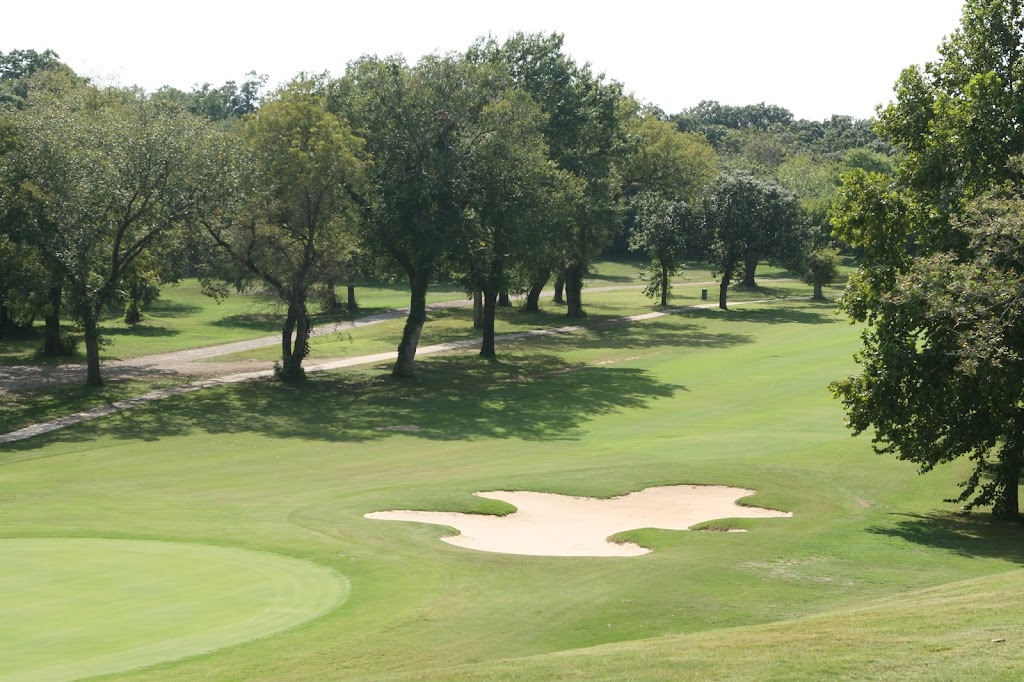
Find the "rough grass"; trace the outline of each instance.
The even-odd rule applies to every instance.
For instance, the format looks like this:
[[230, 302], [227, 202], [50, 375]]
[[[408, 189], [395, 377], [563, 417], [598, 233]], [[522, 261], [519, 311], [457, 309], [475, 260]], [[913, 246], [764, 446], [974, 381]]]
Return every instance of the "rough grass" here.
[[502, 680], [751, 680], [829, 679], [834, 680], [1018, 680], [1024, 667], [1024, 627], [1019, 620], [1020, 593], [1024, 586], [1024, 571], [1018, 571], [930, 588], [891, 598], [875, 600], [857, 608], [765, 625], [720, 630], [712, 637], [702, 633], [620, 643], [517, 660], [387, 677], [391, 680], [419, 679]]
[[[664, 679], [680, 677], [790, 679], [830, 676], [951, 678], [1020, 673], [1019, 627], [1008, 616], [1020, 610], [1019, 568], [1024, 561], [1019, 527], [994, 523], [985, 515], [963, 517], [943, 502], [966, 472], [958, 463], [918, 477], [912, 465], [872, 454], [866, 439], [851, 439], [826, 384], [851, 370], [859, 333], [824, 304], [792, 300], [774, 304], [695, 312], [504, 344], [495, 363], [469, 353], [423, 358], [415, 381], [391, 382], [382, 366], [316, 376], [301, 389], [266, 383], [222, 387], [179, 397], [0, 449], [0, 537], [76, 536], [188, 541], [261, 550], [313, 561], [350, 577], [352, 594], [346, 604], [308, 625], [262, 640], [119, 676], [131, 680], [310, 680], [355, 678]], [[749, 533], [683, 532], [637, 529], [622, 536], [654, 549], [645, 557], [604, 559], [509, 556], [462, 549], [438, 541], [444, 528], [366, 520], [363, 513], [396, 508], [488, 512], [508, 511], [471, 495], [478, 490], [517, 489], [604, 496], [677, 483], [711, 483], [756, 489], [747, 503], [794, 512], [792, 519], [730, 521]]]

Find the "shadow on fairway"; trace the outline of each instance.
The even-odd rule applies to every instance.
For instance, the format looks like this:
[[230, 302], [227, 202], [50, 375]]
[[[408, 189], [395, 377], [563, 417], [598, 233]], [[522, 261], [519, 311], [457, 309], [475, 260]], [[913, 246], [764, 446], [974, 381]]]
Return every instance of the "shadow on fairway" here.
[[271, 312], [266, 313], [251, 313], [230, 315], [211, 323], [215, 326], [220, 327], [239, 328], [270, 333], [280, 330], [283, 324], [284, 315]]
[[703, 324], [688, 322], [675, 317], [650, 320], [639, 324], [623, 324], [615, 322], [602, 322], [591, 325], [584, 333], [558, 334], [529, 341], [530, 348], [556, 348], [563, 351], [574, 348], [583, 349], [634, 349], [664, 347], [679, 348], [727, 348], [756, 342], [756, 335], [710, 331]]
[[762, 308], [736, 306], [725, 313], [716, 309], [702, 310], [687, 314], [692, 314], [705, 318], [714, 317], [715, 321], [730, 322], [741, 322], [763, 324], [811, 324], [815, 325], [826, 324], [845, 323], [847, 318], [836, 315], [835, 310], [835, 304], [831, 302], [809, 302], [804, 304], [799, 308], [782, 307]]
[[145, 312], [150, 312], [164, 316], [187, 316], [194, 315], [203, 311], [203, 308], [197, 305], [180, 302], [163, 300], [157, 300], [151, 304]]
[[540, 441], [579, 439], [584, 424], [605, 414], [644, 407], [653, 400], [670, 397], [685, 387], [662, 382], [644, 370], [624, 367], [596, 366], [567, 362], [555, 356], [532, 354], [489, 363], [475, 356], [438, 357], [420, 363], [416, 379], [396, 382], [385, 375], [313, 375], [303, 386], [291, 387], [272, 382], [258, 382], [205, 390], [133, 409], [107, 418], [9, 446], [12, 450], [39, 448], [47, 443], [85, 440], [102, 435], [125, 439], [157, 440], [164, 437], [194, 433], [255, 433], [277, 438], [347, 442], [375, 440], [399, 432], [411, 437], [442, 440], [464, 440], [511, 437]]
[[1022, 524], [997, 519], [985, 512], [962, 514], [933, 512], [928, 514], [891, 514], [895, 522], [890, 526], [877, 526], [866, 529], [871, 533], [900, 539], [920, 545], [947, 550], [964, 557], [990, 557], [1013, 561], [1024, 565], [1024, 544], [1020, 543]]
[[181, 331], [161, 326], [155, 326], [142, 323], [131, 326], [107, 327], [101, 328], [101, 336], [105, 337], [122, 336], [127, 336], [143, 338], [169, 337], [179, 335]]
[[[599, 287], [611, 284], [635, 284], [639, 283], [635, 276], [617, 275], [597, 275], [592, 277], [586, 278], [585, 283], [586, 287]], [[639, 273], [644, 270], [644, 266], [638, 265], [636, 270]]]

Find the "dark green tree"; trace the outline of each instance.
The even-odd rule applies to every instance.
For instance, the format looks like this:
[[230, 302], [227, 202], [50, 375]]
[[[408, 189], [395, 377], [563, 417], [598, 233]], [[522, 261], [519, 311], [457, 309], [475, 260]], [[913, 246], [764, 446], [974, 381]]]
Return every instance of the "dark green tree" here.
[[648, 283], [644, 293], [651, 298], [659, 298], [661, 306], [667, 306], [671, 295], [671, 279], [681, 268], [688, 251], [694, 251], [700, 219], [690, 205], [683, 201], [672, 201], [657, 193], [638, 194], [634, 202], [636, 210], [636, 224], [630, 238], [630, 250], [641, 252], [651, 259], [647, 274]]
[[549, 163], [547, 146], [542, 132], [545, 116], [535, 102], [521, 90], [511, 88], [481, 109], [473, 135], [460, 138], [459, 143], [466, 194], [467, 245], [452, 257], [454, 261], [465, 263], [466, 279], [472, 291], [480, 291], [482, 300], [481, 325], [483, 332], [481, 357], [495, 358], [495, 315], [500, 293], [529, 288], [531, 274], [548, 261], [543, 247], [549, 245], [563, 225], [558, 218], [569, 202], [565, 194], [573, 189], [573, 177]]
[[531, 34], [517, 33], [501, 44], [493, 40], [480, 41], [469, 50], [469, 59], [502, 64], [508, 70], [515, 85], [529, 94], [540, 106], [547, 117], [543, 131], [551, 159], [559, 168], [579, 178], [585, 184], [584, 202], [577, 204], [574, 211], [568, 212], [559, 238], [551, 245], [559, 254], [560, 268], [564, 283], [568, 317], [585, 317], [581, 292], [584, 279], [593, 260], [611, 239], [618, 223], [615, 199], [617, 191], [612, 165], [625, 149], [625, 129], [619, 106], [623, 90], [618, 83], [605, 81], [603, 74], [593, 74], [589, 64], [578, 65], [563, 49], [563, 36], [559, 34]]
[[924, 472], [963, 455], [976, 465], [957, 500], [972, 508], [991, 504], [996, 515], [1017, 518], [1019, 477], [1023, 463], [1021, 398], [1024, 377], [1021, 373], [1020, 285], [1022, 255], [1019, 248], [1022, 217], [1020, 194], [1024, 132], [1020, 125], [1024, 107], [1019, 89], [1024, 76], [1024, 13], [1020, 0], [970, 0], [965, 3], [960, 26], [940, 45], [938, 61], [904, 71], [896, 85], [896, 100], [881, 113], [878, 131], [903, 153], [894, 177], [856, 170], [846, 174], [832, 221], [839, 237], [863, 253], [861, 267], [848, 286], [841, 306], [855, 321], [866, 323], [859, 360], [862, 373], [832, 384], [856, 433], [873, 428], [875, 450], [916, 462]]
[[775, 185], [744, 174], [723, 176], [704, 203], [704, 249], [720, 280], [719, 307], [727, 310], [727, 289], [734, 279], [742, 273], [754, 273], [750, 263], [755, 264], [762, 258], [784, 262], [796, 260], [804, 245], [806, 234], [801, 228], [795, 198]]
[[57, 53], [49, 49], [39, 52], [29, 49], [27, 50], [12, 50], [5, 54], [0, 51], [0, 104], [5, 103], [21, 108], [26, 102], [35, 76], [47, 73], [56, 74], [59, 79], [77, 82], [85, 82], [76, 76], [71, 68], [61, 62]]
[[826, 300], [823, 291], [824, 286], [831, 284], [838, 276], [840, 263], [839, 250], [833, 247], [821, 245], [809, 251], [802, 265], [802, 280], [806, 283], [811, 284], [813, 288], [813, 300], [820, 301]]
[[15, 202], [18, 207], [20, 239], [37, 248], [62, 285], [70, 311], [84, 329], [87, 357], [87, 384], [101, 385], [99, 320], [116, 294], [127, 269], [158, 240], [193, 216], [198, 204], [197, 166], [207, 131], [203, 123], [187, 112], [158, 106], [138, 91], [79, 86], [68, 92], [34, 92], [24, 109], [14, 115], [18, 146], [12, 163], [3, 170], [16, 180]]
[[412, 67], [399, 57], [364, 57], [350, 64], [343, 78], [331, 84], [331, 109], [346, 119], [365, 140], [373, 161], [369, 171], [373, 191], [365, 203], [366, 221], [363, 241], [372, 253], [386, 255], [402, 271], [410, 286], [410, 307], [392, 376], [399, 378], [412, 376], [419, 340], [426, 318], [426, 296], [429, 285], [445, 268], [450, 255], [467, 243], [467, 191], [463, 171], [464, 137], [472, 136], [478, 116], [494, 91], [479, 77], [476, 67], [458, 55], [425, 57]]
[[356, 232], [364, 186], [363, 144], [344, 122], [328, 111], [320, 83], [300, 79], [271, 94], [255, 114], [243, 119], [237, 133], [237, 150], [223, 165], [223, 174], [212, 176], [219, 189], [210, 200], [210, 210], [198, 217], [212, 241], [224, 250], [254, 278], [272, 290], [287, 308], [281, 336], [281, 360], [277, 375], [286, 382], [300, 382], [306, 377], [301, 364], [308, 353], [311, 324], [308, 302], [312, 289], [338, 268], [346, 244]]
[[847, 409], [849, 426], [857, 433], [872, 429], [875, 450], [917, 463], [923, 473], [966, 454], [975, 464], [957, 500], [969, 509], [991, 505], [995, 514], [1009, 519], [1018, 517], [1020, 476], [1024, 465], [1024, 403], [1021, 398], [1024, 376], [1024, 254], [1020, 231], [1024, 220], [1024, 199], [1016, 198], [983, 197], [971, 203], [954, 225], [970, 238], [966, 254], [941, 251], [914, 258], [905, 269], [896, 272], [891, 289], [881, 294], [874, 304], [881, 316], [863, 335], [864, 347], [858, 355], [862, 374], [832, 384]]

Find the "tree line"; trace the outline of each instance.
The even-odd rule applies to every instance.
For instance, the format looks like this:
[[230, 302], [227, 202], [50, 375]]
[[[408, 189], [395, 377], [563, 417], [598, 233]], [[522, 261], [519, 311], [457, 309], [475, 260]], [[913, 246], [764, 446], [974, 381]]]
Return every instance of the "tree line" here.
[[213, 296], [257, 284], [276, 295], [284, 307], [278, 376], [301, 382], [311, 327], [311, 302], [324, 291], [332, 300], [337, 284], [353, 285], [360, 273], [394, 273], [408, 282], [411, 303], [392, 375], [410, 377], [426, 315], [426, 290], [441, 278], [457, 282], [477, 301], [475, 320], [483, 331], [481, 356], [495, 356], [494, 311], [510, 293], [526, 293], [526, 307], [536, 309], [541, 291], [551, 280], [570, 317], [585, 317], [582, 284], [595, 258], [620, 246], [651, 258], [648, 294], [668, 305], [672, 277], [687, 259], [707, 259], [721, 278], [719, 304], [726, 309], [728, 287], [738, 278], [753, 287], [756, 266], [765, 259], [807, 274], [817, 293], [835, 274], [835, 242], [827, 212], [844, 168], [880, 168], [889, 163], [886, 150], [863, 123], [837, 116], [818, 125], [796, 120], [782, 108], [765, 105], [728, 107], [709, 102], [671, 117], [624, 94], [623, 87], [568, 56], [558, 34], [517, 34], [502, 42], [481, 38], [463, 52], [427, 56], [412, 64], [400, 57], [365, 56], [350, 63], [343, 75], [303, 74], [275, 90], [264, 92], [265, 78], [252, 74], [243, 82], [181, 90], [99, 87], [78, 76], [52, 52], [14, 51], [0, 57], [0, 333], [44, 318], [44, 353], [59, 354], [69, 350], [61, 319], [72, 318], [85, 336], [88, 384], [102, 385], [99, 322], [113, 304], [124, 304], [127, 322], [137, 321], [162, 282], [187, 272], [198, 276]]

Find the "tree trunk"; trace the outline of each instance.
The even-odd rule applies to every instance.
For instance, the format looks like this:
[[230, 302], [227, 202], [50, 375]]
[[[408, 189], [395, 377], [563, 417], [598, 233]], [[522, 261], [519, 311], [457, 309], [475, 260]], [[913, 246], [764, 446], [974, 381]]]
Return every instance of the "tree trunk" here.
[[5, 302], [0, 301], [0, 336], [4, 335], [14, 327], [13, 322], [8, 310], [8, 307]]
[[727, 310], [727, 292], [730, 281], [730, 277], [728, 273], [722, 275], [720, 284], [719, 301], [719, 307], [723, 310]]
[[392, 371], [392, 378], [409, 378], [414, 376], [414, 362], [419, 340], [426, 317], [426, 305], [425, 301], [429, 280], [427, 270], [422, 268], [409, 275], [411, 296], [410, 311], [403, 332], [403, 336], [398, 349], [398, 357]]
[[67, 355], [69, 350], [64, 345], [61, 338], [60, 316], [62, 301], [62, 288], [58, 285], [52, 285], [49, 291], [49, 304], [44, 320], [43, 356], [56, 357]]
[[496, 358], [495, 343], [495, 317], [498, 295], [496, 291], [492, 290], [485, 290], [483, 293], [483, 335], [480, 356], [486, 358]]
[[86, 385], [98, 387], [104, 385], [101, 375], [99, 347], [98, 320], [91, 313], [87, 313], [82, 320], [84, 331], [86, 349], [87, 371]]
[[358, 306], [356, 298], [356, 290], [355, 283], [351, 278], [346, 282], [347, 296], [346, 309], [350, 311], [358, 310]]
[[661, 266], [661, 306], [668, 306], [669, 281], [669, 274], [667, 266], [663, 264]]
[[560, 275], [556, 280], [554, 287], [554, 293], [553, 302], [559, 304], [564, 303], [563, 292], [565, 284], [565, 280], [564, 275]]
[[545, 285], [550, 278], [550, 271], [544, 271], [537, 276], [531, 284], [531, 288], [528, 291], [524, 310], [527, 312], [539, 312], [539, 299]]
[[483, 294], [480, 289], [475, 289], [473, 293], [473, 327], [476, 329], [482, 329], [484, 326], [484, 309]]
[[131, 295], [126, 306], [125, 312], [124, 323], [132, 325], [139, 324], [143, 318], [140, 301], [137, 296]]
[[582, 270], [578, 265], [574, 265], [567, 268], [565, 272], [565, 287], [567, 310], [567, 317], [574, 318], [581, 318], [586, 317], [586, 313], [583, 309], [581, 292], [583, 283], [583, 275]]
[[527, 312], [539, 312], [539, 301], [543, 288], [543, 284], [537, 285], [536, 284], [528, 291], [524, 309]]
[[1010, 438], [1008, 443], [1004, 445], [999, 454], [999, 469], [998, 478], [1002, 486], [1002, 495], [997, 494], [993, 507], [993, 515], [1003, 519], [1014, 520], [1019, 519], [1019, 488], [1023, 465], [1022, 458], [1023, 453], [1019, 447], [1014, 447], [1015, 438]]
[[332, 281], [324, 284], [324, 306], [326, 310], [330, 312], [337, 311], [340, 306], [334, 282]]
[[823, 293], [823, 284], [819, 281], [813, 281], [813, 300], [825, 300]]
[[755, 273], [759, 260], [759, 256], [749, 256], [744, 259], [744, 276], [740, 284], [745, 287], [756, 288]]
[[289, 308], [282, 334], [282, 365], [277, 377], [287, 383], [300, 383], [306, 379], [302, 363], [308, 352], [308, 341], [310, 328], [309, 319], [304, 300], [296, 300], [289, 304]]
[[509, 307], [512, 305], [508, 291], [501, 291], [498, 295], [497, 301], [497, 305], [503, 307]]

